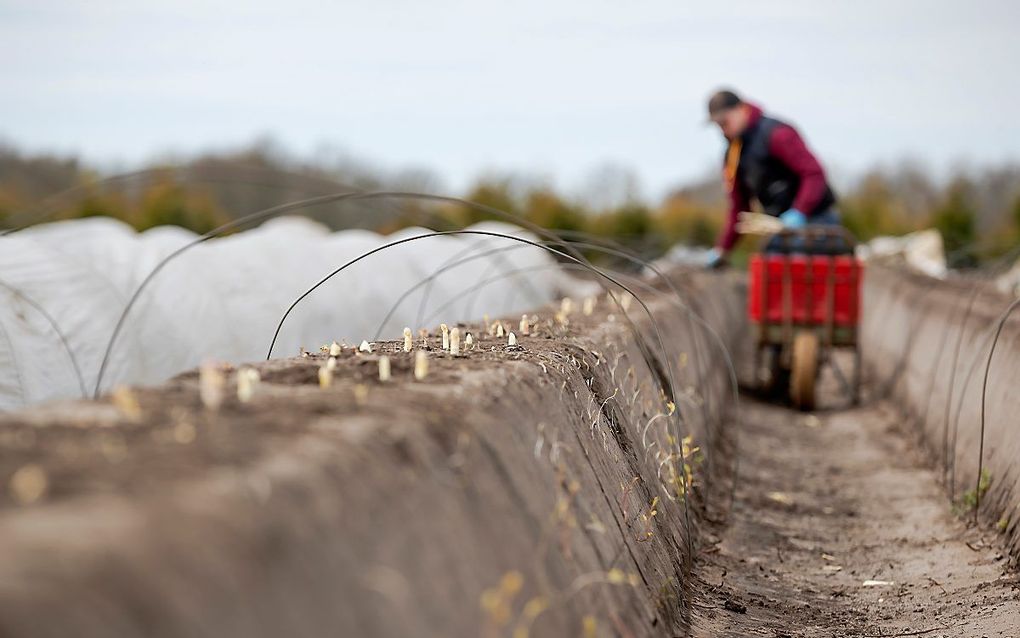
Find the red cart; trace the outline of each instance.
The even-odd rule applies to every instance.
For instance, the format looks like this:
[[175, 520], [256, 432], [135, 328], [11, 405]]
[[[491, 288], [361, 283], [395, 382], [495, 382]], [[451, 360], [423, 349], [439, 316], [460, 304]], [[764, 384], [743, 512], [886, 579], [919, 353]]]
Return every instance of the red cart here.
[[[769, 241], [766, 252], [753, 255], [749, 267], [749, 317], [756, 330], [755, 372], [758, 383], [773, 392], [787, 390], [794, 405], [803, 410], [814, 409], [816, 381], [824, 365], [829, 364], [854, 405], [860, 400], [861, 358], [858, 336], [860, 309], [860, 288], [864, 267], [854, 254], [856, 242], [852, 234], [840, 227], [816, 225], [794, 230], [783, 230]], [[853, 372], [849, 382], [832, 354], [836, 348], [853, 350]]]

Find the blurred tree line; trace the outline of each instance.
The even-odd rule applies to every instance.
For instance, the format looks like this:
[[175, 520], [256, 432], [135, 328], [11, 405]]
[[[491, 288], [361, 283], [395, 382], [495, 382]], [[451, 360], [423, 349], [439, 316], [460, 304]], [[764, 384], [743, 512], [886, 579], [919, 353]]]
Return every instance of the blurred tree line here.
[[[76, 158], [24, 154], [11, 147], [0, 146], [0, 228], [41, 221], [98, 216], [110, 216], [141, 230], [170, 223], [203, 233], [244, 214], [298, 200], [353, 190], [444, 192], [441, 182], [426, 169], [387, 174], [330, 151], [310, 159], [292, 157], [270, 141], [260, 141], [246, 149], [154, 164], [145, 170], [108, 179]], [[1020, 246], [1020, 166], [1011, 164], [974, 170], [959, 169], [946, 179], [934, 180], [923, 168], [906, 161], [894, 167], [877, 167], [840, 188], [839, 206], [847, 227], [863, 241], [879, 235], [897, 235], [932, 226], [942, 233], [952, 266], [967, 267]], [[607, 191], [597, 201], [564, 195], [544, 181], [497, 175], [480, 178], [462, 197], [474, 202], [518, 215], [547, 228], [612, 239], [649, 256], [658, 255], [676, 243], [711, 246], [725, 218], [725, 201], [720, 180], [713, 174], [672, 191], [657, 205], [640, 200], [634, 179], [621, 169], [608, 166], [592, 177], [592, 190]], [[409, 225], [449, 227], [497, 217], [458, 205], [426, 203], [411, 199], [389, 198], [356, 202], [324, 202], [300, 212], [333, 228], [363, 228], [387, 232]]]

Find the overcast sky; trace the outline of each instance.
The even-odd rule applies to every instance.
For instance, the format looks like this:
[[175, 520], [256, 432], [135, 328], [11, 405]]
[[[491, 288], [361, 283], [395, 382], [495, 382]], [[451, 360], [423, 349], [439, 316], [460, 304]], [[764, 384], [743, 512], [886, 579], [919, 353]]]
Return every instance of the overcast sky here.
[[1001, 0], [903, 0], [714, 2], [589, 0], [495, 2], [403, 0], [316, 3], [303, 0], [217, 2], [213, 0], [91, 1], [0, 0], [0, 138], [28, 150], [67, 151], [128, 169], [159, 154], [238, 146], [267, 134], [298, 154], [335, 146], [386, 169], [427, 166], [445, 178], [448, 189], [459, 190], [481, 172], [504, 169], [547, 175], [563, 188], [577, 188], [592, 168], [610, 161], [634, 168], [649, 196], [659, 196], [669, 186], [703, 174], [722, 156], [719, 133], [702, 125], [704, 98], [718, 85], [731, 85], [797, 125], [828, 166], [847, 176], [877, 162], [913, 156], [940, 170], [959, 160], [983, 163], [1020, 158], [1020, 72], [1020, 2]]

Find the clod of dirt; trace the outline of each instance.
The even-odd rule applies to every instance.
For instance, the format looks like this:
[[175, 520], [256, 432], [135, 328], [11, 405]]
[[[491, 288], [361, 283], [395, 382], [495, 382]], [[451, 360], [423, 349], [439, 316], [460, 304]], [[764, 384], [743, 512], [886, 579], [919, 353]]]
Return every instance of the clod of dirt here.
[[728, 611], [743, 614], [747, 612], [747, 607], [744, 605], [731, 599], [726, 599], [722, 607]]

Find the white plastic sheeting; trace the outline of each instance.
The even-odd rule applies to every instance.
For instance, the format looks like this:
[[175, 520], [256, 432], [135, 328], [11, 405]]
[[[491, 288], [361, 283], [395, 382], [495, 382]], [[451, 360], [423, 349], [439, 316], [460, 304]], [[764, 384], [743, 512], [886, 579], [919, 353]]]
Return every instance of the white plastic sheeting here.
[[864, 258], [900, 256], [909, 267], [935, 278], [945, 278], [948, 271], [941, 234], [936, 229], [927, 229], [896, 237], [876, 237], [869, 242], [858, 246], [858, 256]]
[[[154, 384], [209, 359], [236, 362], [264, 359], [276, 326], [292, 300], [327, 274], [362, 253], [389, 242], [430, 232], [416, 227], [386, 237], [364, 231], [329, 232], [325, 227], [299, 216], [269, 221], [256, 229], [196, 245], [173, 260], [157, 274], [131, 310], [113, 351], [102, 385], [104, 390], [118, 383]], [[79, 396], [83, 392], [72, 363], [76, 361], [89, 394], [95, 385], [104, 350], [128, 299], [160, 260], [198, 237], [177, 227], [160, 227], [141, 233], [107, 217], [44, 224], [0, 239], [0, 410], [57, 398]], [[430, 289], [426, 320], [435, 308], [458, 298], [439, 319], [448, 323], [516, 312], [542, 304], [579, 285], [560, 270], [547, 252], [508, 239], [463, 235], [420, 239], [382, 251], [345, 270], [306, 298], [289, 316], [274, 350], [275, 357], [296, 355], [300, 346], [313, 350], [333, 340], [355, 343], [372, 338], [385, 314], [403, 292], [449, 263], [496, 248], [498, 252], [448, 269], [407, 297], [384, 328], [381, 338], [399, 338], [404, 325], [414, 328], [424, 290]], [[493, 282], [468, 295], [464, 292], [483, 279], [520, 269], [526, 273]], [[526, 236], [518, 227], [488, 222], [471, 228]], [[46, 315], [65, 334], [66, 348]]]
[[1017, 260], [1008, 271], [997, 277], [995, 281], [996, 287], [1003, 293], [1013, 297], [1020, 297], [1020, 260]]

